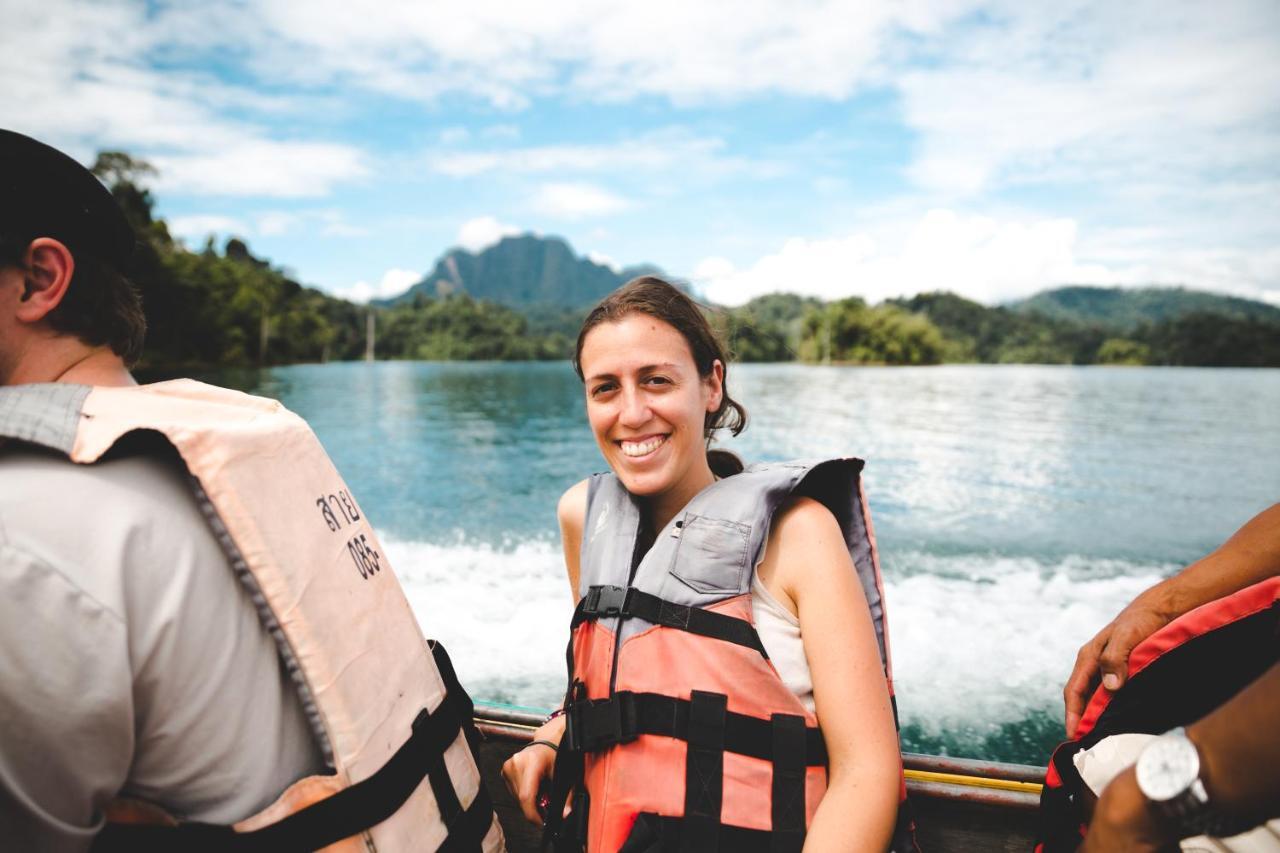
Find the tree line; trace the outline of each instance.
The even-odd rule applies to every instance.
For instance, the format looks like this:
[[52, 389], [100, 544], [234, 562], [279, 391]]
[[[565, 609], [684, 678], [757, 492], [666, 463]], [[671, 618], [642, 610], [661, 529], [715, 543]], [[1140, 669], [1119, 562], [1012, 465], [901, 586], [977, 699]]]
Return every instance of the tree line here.
[[[134, 226], [140, 242], [130, 276], [140, 291], [149, 326], [143, 366], [169, 371], [357, 359], [365, 355], [367, 322], [372, 311], [378, 358], [436, 360], [552, 360], [569, 358], [584, 312], [534, 307], [524, 313], [461, 293], [437, 298], [417, 293], [412, 300], [388, 307], [361, 306], [300, 284], [285, 270], [253, 255], [245, 241], [234, 238], [193, 251], [173, 239], [165, 222], [154, 215], [154, 199], [142, 183], [154, 172], [149, 165], [122, 152], [102, 152], [92, 170], [106, 183]], [[928, 365], [948, 362], [1242, 366], [1280, 366], [1280, 321], [1197, 312], [1127, 328], [984, 305], [941, 291], [871, 305], [857, 296], [828, 302], [789, 294], [770, 294], [735, 308], [707, 307], [709, 319], [724, 335], [737, 360], [851, 364]]]

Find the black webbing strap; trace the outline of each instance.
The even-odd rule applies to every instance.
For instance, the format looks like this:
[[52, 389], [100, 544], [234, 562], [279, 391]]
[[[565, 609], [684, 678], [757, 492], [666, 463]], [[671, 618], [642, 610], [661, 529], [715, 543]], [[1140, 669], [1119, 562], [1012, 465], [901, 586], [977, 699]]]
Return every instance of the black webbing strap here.
[[800, 853], [804, 843], [806, 828], [805, 788], [806, 770], [803, 758], [805, 748], [806, 730], [804, 717], [780, 713], [772, 715], [773, 756], [771, 801], [772, 809], [771, 853]]
[[493, 805], [482, 783], [470, 807], [461, 808], [443, 760], [443, 752], [472, 725], [473, 703], [458, 683], [442, 646], [435, 644], [433, 649], [446, 689], [446, 696], [433, 714], [423, 709], [413, 723], [411, 736], [379, 770], [369, 777], [275, 823], [251, 832], [239, 833], [229, 826], [190, 822], [172, 826], [109, 823], [95, 840], [92, 850], [97, 851], [228, 851], [232, 853], [256, 853], [270, 851], [312, 851], [365, 831], [391, 817], [427, 777], [437, 799], [442, 818], [448, 827], [448, 840], [438, 849], [452, 853], [478, 851], [493, 819]]
[[686, 787], [683, 820], [684, 827], [680, 848], [683, 853], [696, 853], [719, 850], [719, 832], [721, 823], [727, 695], [693, 691], [689, 706], [685, 783]]
[[732, 643], [752, 649], [767, 659], [768, 655], [753, 625], [746, 620], [702, 608], [683, 605], [668, 601], [633, 587], [603, 586], [592, 586], [579, 602], [571, 624], [571, 630], [586, 621], [610, 617], [639, 618], [654, 624]]
[[[617, 853], [679, 853], [685, 849], [685, 839], [689, 826], [684, 818], [664, 816], [646, 812], [639, 815], [627, 839], [619, 849]], [[701, 853], [716, 853], [721, 850], [730, 853], [772, 853], [774, 832], [752, 829], [721, 823], [718, 828], [718, 847], [693, 847]]]
[[[566, 731], [561, 746], [574, 751], [592, 752], [606, 749], [616, 744], [629, 742], [643, 734], [664, 736], [688, 741], [691, 729], [691, 701], [658, 694], [619, 691], [610, 699], [574, 701], [566, 707]], [[725, 711], [723, 750], [773, 762], [775, 754], [774, 726], [771, 720]], [[803, 727], [803, 737], [792, 757], [803, 766], [826, 766], [827, 752], [820, 728]]]
[[[586, 792], [582, 784], [584, 775], [584, 753], [568, 748], [568, 735], [564, 735], [556, 754], [548, 801], [543, 817], [543, 829], [540, 850], [545, 852], [571, 849], [576, 841], [576, 850], [581, 850], [585, 845], [585, 832], [577, 833], [575, 828], [585, 828], [586, 809], [573, 815], [573, 820], [566, 822], [562, 816], [572, 791], [585, 796]], [[576, 704], [585, 702], [585, 684], [573, 678], [566, 692], [564, 707], [571, 707]], [[573, 640], [571, 636], [567, 653], [572, 677]]]

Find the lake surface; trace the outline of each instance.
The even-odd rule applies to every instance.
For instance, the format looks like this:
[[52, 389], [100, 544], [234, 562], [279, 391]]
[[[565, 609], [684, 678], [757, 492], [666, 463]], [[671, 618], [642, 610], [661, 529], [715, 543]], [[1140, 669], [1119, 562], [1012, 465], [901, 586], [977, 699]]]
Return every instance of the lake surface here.
[[[1079, 647], [1139, 591], [1217, 546], [1247, 519], [1280, 498], [1280, 370], [985, 366], [900, 368], [734, 365], [729, 391], [749, 409], [751, 423], [743, 435], [724, 444], [749, 461], [844, 455], [866, 458], [865, 480], [882, 556], [905, 749], [1042, 764], [1061, 735], [1061, 688]], [[572, 605], [560, 554], [554, 507], [563, 489], [604, 465], [587, 427], [580, 383], [567, 364], [381, 362], [297, 366], [260, 371], [215, 373], [201, 378], [277, 398], [309, 420], [376, 526], [426, 633], [444, 641], [473, 697], [541, 708], [558, 704], [564, 685], [563, 652]]]

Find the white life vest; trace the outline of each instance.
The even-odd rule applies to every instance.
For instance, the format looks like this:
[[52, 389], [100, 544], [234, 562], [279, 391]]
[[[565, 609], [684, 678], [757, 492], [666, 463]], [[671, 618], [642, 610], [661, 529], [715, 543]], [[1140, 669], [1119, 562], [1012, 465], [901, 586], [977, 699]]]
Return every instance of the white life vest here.
[[504, 850], [504, 841], [470, 747], [471, 705], [440, 646], [426, 641], [370, 523], [308, 425], [277, 402], [187, 380], [132, 387], [94, 387], [54, 384], [0, 388], [0, 436], [51, 447], [78, 464], [94, 464], [125, 436], [142, 430], [160, 434], [175, 448], [189, 470], [195, 496], [239, 580], [249, 588], [263, 624], [275, 640], [332, 774], [300, 779], [266, 810], [231, 827], [188, 824], [157, 826], [112, 821], [137, 819], [139, 808], [108, 810], [108, 827], [99, 837], [99, 846], [134, 849], [310, 850], [333, 844], [332, 850], [464, 850], [488, 853]]

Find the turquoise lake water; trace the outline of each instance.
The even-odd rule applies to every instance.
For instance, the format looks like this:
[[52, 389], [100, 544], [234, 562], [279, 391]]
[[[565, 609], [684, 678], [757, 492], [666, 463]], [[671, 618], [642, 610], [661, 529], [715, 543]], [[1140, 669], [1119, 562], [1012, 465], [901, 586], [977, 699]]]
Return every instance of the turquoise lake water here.
[[[906, 750], [1043, 764], [1061, 734], [1061, 688], [1079, 646], [1140, 590], [1214, 548], [1248, 518], [1280, 498], [1280, 370], [985, 366], [898, 368], [735, 365], [729, 391], [748, 408], [752, 422], [742, 436], [724, 443], [749, 461], [844, 455], [866, 458], [865, 478], [884, 568], [898, 698]], [[558, 703], [563, 687], [563, 649], [572, 604], [561, 560], [553, 508], [563, 489], [604, 465], [586, 425], [580, 384], [567, 364], [378, 362], [312, 365], [202, 376], [208, 380], [277, 398], [309, 420], [375, 525], [426, 633], [445, 641], [472, 696], [541, 708]]]

